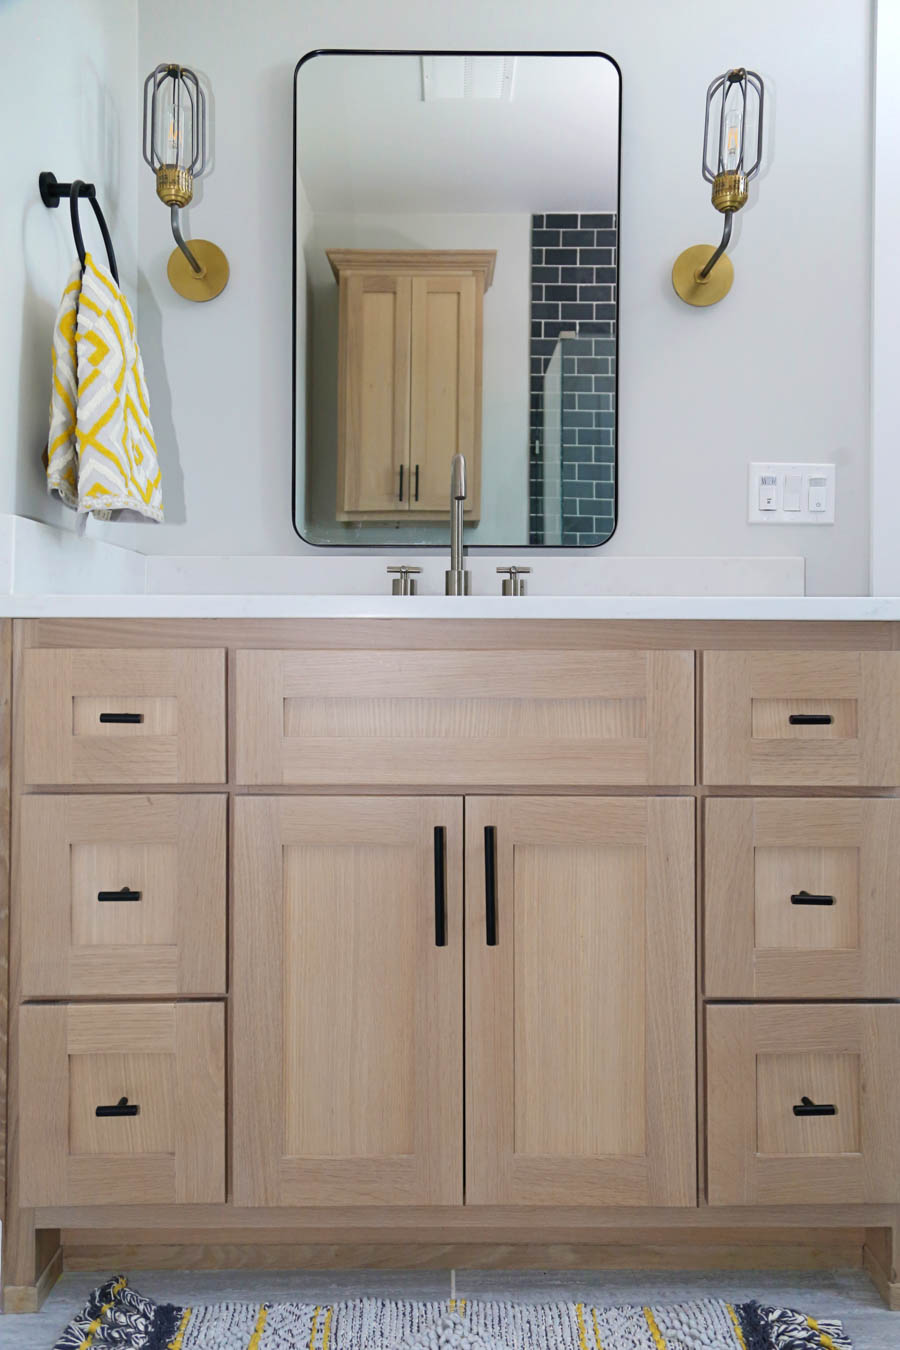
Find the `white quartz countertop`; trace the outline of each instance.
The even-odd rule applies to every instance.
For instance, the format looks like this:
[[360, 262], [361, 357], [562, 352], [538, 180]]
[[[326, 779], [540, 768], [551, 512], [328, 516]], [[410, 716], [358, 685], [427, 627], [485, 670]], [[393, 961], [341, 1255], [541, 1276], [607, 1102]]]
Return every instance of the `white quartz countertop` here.
[[106, 618], [385, 619], [435, 619], [648, 620], [825, 621], [900, 621], [900, 597], [704, 596], [557, 596], [539, 595], [513, 598], [496, 596], [447, 597], [443, 596], [232, 594], [119, 594], [15, 594], [0, 596], [0, 617], [29, 618]]

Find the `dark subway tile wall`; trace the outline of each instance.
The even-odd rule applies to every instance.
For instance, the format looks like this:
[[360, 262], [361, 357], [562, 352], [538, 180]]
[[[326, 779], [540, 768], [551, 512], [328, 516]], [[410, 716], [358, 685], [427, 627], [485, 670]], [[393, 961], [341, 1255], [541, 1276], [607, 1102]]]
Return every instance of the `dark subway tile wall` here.
[[601, 544], [613, 533], [615, 497], [615, 406], [617, 217], [611, 213], [548, 213], [532, 216], [532, 292], [530, 362], [530, 543], [542, 545], [545, 541], [545, 515], [559, 514], [560, 503], [548, 501], [543, 455], [544, 381], [547, 368], [562, 334], [562, 346], [561, 439], [562, 545], [581, 546]]

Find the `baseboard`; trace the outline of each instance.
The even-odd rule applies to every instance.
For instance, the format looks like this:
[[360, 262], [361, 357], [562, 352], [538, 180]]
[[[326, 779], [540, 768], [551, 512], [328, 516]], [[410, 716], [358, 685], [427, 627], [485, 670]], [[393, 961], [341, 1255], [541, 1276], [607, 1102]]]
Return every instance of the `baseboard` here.
[[3, 1314], [26, 1313], [35, 1313], [40, 1309], [45, 1299], [63, 1271], [63, 1248], [58, 1245], [33, 1285], [15, 1286], [3, 1286]]

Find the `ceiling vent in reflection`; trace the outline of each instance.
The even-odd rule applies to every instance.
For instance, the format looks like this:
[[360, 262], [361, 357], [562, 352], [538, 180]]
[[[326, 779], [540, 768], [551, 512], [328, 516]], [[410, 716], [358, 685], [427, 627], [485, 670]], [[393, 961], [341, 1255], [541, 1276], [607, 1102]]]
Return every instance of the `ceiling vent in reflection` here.
[[426, 102], [464, 99], [473, 100], [491, 100], [508, 102], [512, 100], [517, 57], [508, 55], [426, 55], [421, 57], [422, 75], [422, 100]]

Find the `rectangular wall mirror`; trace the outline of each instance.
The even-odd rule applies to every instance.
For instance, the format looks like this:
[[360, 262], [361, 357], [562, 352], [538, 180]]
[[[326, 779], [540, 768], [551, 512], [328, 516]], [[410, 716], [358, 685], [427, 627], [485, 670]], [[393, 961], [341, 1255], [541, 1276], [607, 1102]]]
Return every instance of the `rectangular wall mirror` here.
[[620, 73], [613, 59], [596, 53], [485, 53], [321, 51], [304, 56], [295, 74], [294, 522], [301, 538], [318, 545], [447, 546], [451, 458], [461, 452], [467, 461], [466, 544], [494, 547], [596, 547], [613, 535], [616, 519], [616, 376]]

